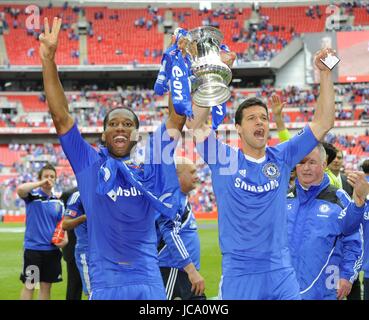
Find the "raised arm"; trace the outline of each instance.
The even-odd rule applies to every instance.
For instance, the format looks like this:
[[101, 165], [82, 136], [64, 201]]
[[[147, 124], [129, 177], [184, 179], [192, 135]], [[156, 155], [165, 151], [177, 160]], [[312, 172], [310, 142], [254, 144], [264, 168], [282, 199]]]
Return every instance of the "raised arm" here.
[[58, 41], [58, 37], [61, 26], [62, 19], [54, 17], [52, 28], [50, 32], [48, 20], [46, 17], [44, 21], [45, 32], [41, 34], [39, 38], [40, 42], [40, 47], [39, 52], [42, 63], [42, 67], [44, 88], [49, 108], [57, 133], [61, 135], [69, 131], [69, 129], [73, 126], [74, 121], [68, 110], [68, 103], [58, 75], [57, 67], [55, 63], [55, 57]]
[[334, 51], [331, 49], [323, 49], [318, 51], [315, 57], [314, 62], [319, 70], [320, 74], [320, 92], [313, 120], [310, 124], [310, 127], [316, 139], [320, 141], [326, 134], [334, 125], [335, 115], [335, 96], [332, 77], [332, 72], [320, 61], [321, 57], [323, 59], [327, 57], [328, 53], [334, 54]]
[[282, 111], [286, 103], [284, 102], [282, 103], [278, 94], [273, 94], [270, 100], [270, 103], [274, 117], [278, 133], [278, 135], [280, 142], [284, 142], [290, 140], [291, 136], [288, 130], [285, 126], [284, 119], [283, 121]]
[[[194, 115], [193, 119], [187, 120], [186, 124], [187, 128], [193, 130], [193, 134], [196, 140], [196, 142], [200, 143], [204, 141], [209, 135], [211, 131], [211, 127], [206, 123], [208, 123], [210, 108], [202, 107], [196, 106], [198, 105], [193, 104], [193, 115]], [[233, 52], [223, 52], [223, 50], [220, 54], [222, 62], [226, 64], [231, 68], [236, 58], [236, 54]]]
[[174, 108], [171, 96], [171, 94], [168, 95], [168, 100], [169, 116], [166, 123], [166, 127], [168, 130], [168, 134], [172, 137], [170, 138], [179, 139], [184, 126], [184, 125], [186, 121], [186, 117], [177, 114]]
[[365, 174], [363, 172], [355, 171], [349, 173], [347, 179], [349, 183], [353, 188], [353, 199], [357, 205], [357, 206], [361, 206], [366, 204], [369, 194], [369, 183], [367, 182]]
[[188, 119], [186, 123], [187, 128], [193, 130], [193, 134], [195, 138], [197, 143], [200, 143], [204, 141], [209, 135], [211, 131], [211, 127], [208, 123], [210, 108], [206, 108], [200, 107], [194, 104], [192, 105], [193, 111], [193, 115], [194, 115], [193, 119]]
[[16, 192], [20, 198], [26, 198], [28, 195], [32, 190], [43, 186], [48, 187], [52, 187], [53, 184], [52, 183], [49, 179], [45, 179], [40, 181], [34, 182], [30, 182], [19, 185]]

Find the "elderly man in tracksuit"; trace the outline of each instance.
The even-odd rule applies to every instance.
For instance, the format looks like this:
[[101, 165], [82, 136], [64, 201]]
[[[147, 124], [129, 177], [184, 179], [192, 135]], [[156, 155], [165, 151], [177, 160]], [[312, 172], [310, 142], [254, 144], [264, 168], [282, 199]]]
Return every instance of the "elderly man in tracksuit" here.
[[[326, 152], [320, 143], [315, 149], [296, 166], [297, 179], [295, 187], [288, 195], [287, 203], [288, 219], [288, 240], [293, 265], [295, 269], [300, 287], [300, 292], [302, 299], [334, 299], [334, 292], [340, 278], [344, 280], [346, 268], [351, 268], [352, 272], [349, 281], [354, 279], [361, 266], [362, 254], [362, 243], [358, 230], [364, 214], [366, 193], [358, 176], [350, 181], [354, 189], [353, 202], [345, 191], [330, 186], [329, 178], [324, 172], [326, 165]], [[346, 255], [346, 261], [340, 261], [339, 257]], [[351, 258], [343, 251], [347, 250], [352, 253]], [[340, 276], [339, 268], [345, 265]], [[342, 298], [343, 294], [338, 292], [338, 298]]]

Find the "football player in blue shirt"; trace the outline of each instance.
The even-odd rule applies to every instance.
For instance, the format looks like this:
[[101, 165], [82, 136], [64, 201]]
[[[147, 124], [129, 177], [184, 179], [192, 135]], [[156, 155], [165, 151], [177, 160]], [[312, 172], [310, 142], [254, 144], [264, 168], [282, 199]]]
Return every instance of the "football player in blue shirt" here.
[[67, 202], [67, 206], [65, 211], [64, 218], [62, 226], [64, 230], [69, 230], [74, 229], [76, 237], [75, 254], [75, 258], [76, 264], [80, 274], [84, 293], [89, 296], [91, 292], [90, 279], [88, 269], [88, 238], [86, 216], [82, 203], [79, 192], [75, 191], [69, 198]]
[[216, 139], [215, 134], [207, 124], [208, 110], [194, 106], [194, 120], [188, 122], [188, 127], [193, 129], [197, 144], [196, 148], [212, 171], [212, 181], [218, 207], [219, 238], [222, 255], [222, 275], [219, 295], [220, 299], [300, 299], [299, 287], [291, 262], [287, 239], [286, 195], [291, 170], [310, 152], [333, 126], [335, 115], [334, 91], [331, 71], [320, 61], [334, 51], [330, 49], [322, 49], [315, 55], [315, 63], [320, 72], [320, 95], [313, 121], [289, 141], [274, 147], [266, 147], [269, 131], [269, 118], [267, 106], [258, 99], [252, 98], [245, 101], [238, 107], [235, 117], [236, 130], [242, 142], [242, 148], [236, 150]]
[[61, 264], [61, 259], [62, 255], [59, 249], [63, 247], [67, 244], [67, 236], [59, 243], [53, 244], [52, 239], [56, 227], [63, 217], [64, 207], [63, 203], [52, 194], [52, 189], [56, 181], [56, 170], [52, 165], [47, 164], [40, 170], [38, 175], [39, 181], [21, 184], [17, 189], [18, 196], [24, 200], [26, 204], [26, 226], [24, 242], [24, 259], [21, 280], [24, 284], [21, 294], [21, 300], [31, 300], [33, 297], [34, 289], [39, 285], [40, 290], [39, 295], [39, 300], [50, 300], [51, 284], [62, 281], [61, 275], [62, 271]]
[[106, 147], [97, 151], [83, 139], [68, 109], [68, 104], [61, 85], [54, 59], [62, 20], [55, 17], [51, 31], [45, 17], [45, 33], [40, 36], [40, 53], [42, 64], [45, 91], [51, 115], [63, 149], [76, 176], [81, 199], [87, 216], [89, 257], [89, 271], [91, 283], [91, 292], [90, 299], [166, 299], [165, 291], [158, 264], [156, 243], [155, 210], [174, 217], [177, 209], [179, 194], [179, 185], [173, 162], [175, 144], [172, 140], [178, 138], [185, 122], [185, 118], [176, 114], [170, 104], [169, 119], [149, 138], [144, 164], [138, 162], [130, 156], [137, 141], [138, 118], [130, 108], [119, 108], [109, 111], [104, 120], [104, 128], [102, 139]]

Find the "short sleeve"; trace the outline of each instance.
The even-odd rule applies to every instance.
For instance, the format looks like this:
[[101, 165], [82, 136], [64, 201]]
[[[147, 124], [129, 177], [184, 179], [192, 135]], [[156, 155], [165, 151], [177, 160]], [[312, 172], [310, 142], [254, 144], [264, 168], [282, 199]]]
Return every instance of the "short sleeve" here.
[[290, 140], [280, 144], [275, 147], [284, 162], [288, 164], [291, 168], [295, 167], [298, 163], [302, 161], [304, 157], [305, 157], [318, 145], [319, 141], [316, 139], [309, 126], [307, 125], [294, 136]]
[[70, 197], [67, 202], [66, 210], [64, 215], [72, 218], [75, 218], [80, 216], [84, 214], [84, 211], [80, 197], [80, 196], [79, 192], [74, 192]]

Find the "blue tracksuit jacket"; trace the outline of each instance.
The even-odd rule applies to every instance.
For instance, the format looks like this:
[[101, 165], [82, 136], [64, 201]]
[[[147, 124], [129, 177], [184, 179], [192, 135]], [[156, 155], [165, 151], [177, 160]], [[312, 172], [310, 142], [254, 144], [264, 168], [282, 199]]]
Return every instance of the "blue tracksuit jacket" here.
[[364, 207], [359, 208], [353, 203], [345, 191], [330, 186], [329, 178], [326, 174], [320, 185], [310, 187], [308, 191], [303, 189], [296, 179], [296, 188], [288, 194], [287, 201], [288, 223], [288, 242], [292, 260], [292, 264], [295, 269], [302, 299], [330, 299], [335, 297], [335, 289], [340, 278], [349, 276], [350, 279], [356, 277], [361, 267], [362, 257], [362, 241], [359, 231], [359, 227], [363, 217]]

